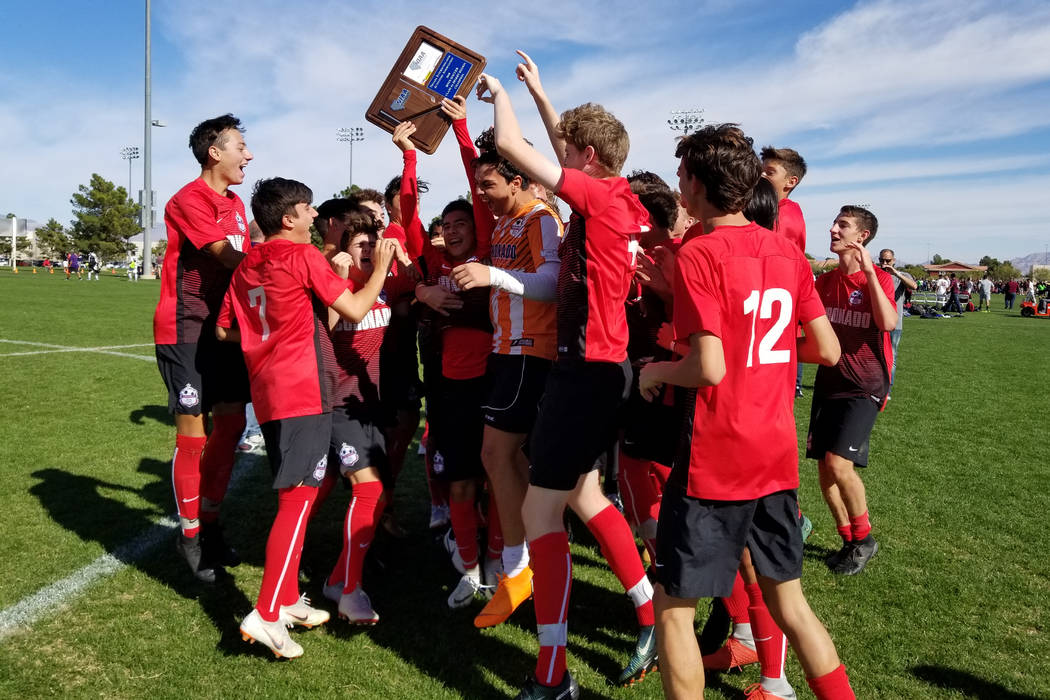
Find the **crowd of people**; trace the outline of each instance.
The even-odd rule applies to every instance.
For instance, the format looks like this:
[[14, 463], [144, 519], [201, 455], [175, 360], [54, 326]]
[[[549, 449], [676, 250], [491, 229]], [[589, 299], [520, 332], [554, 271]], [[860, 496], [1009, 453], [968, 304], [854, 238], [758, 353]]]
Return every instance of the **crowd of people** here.
[[[252, 158], [239, 120], [229, 114], [199, 123], [188, 140], [202, 173], [167, 202], [168, 243], [154, 328], [157, 359], [177, 427], [172, 478], [180, 524], [177, 549], [197, 579], [210, 583], [240, 560], [218, 522], [249, 400], [260, 425], [280, 504], [266, 543], [263, 578], [255, 606], [240, 625], [243, 637], [289, 659], [304, 653], [287, 629], [328, 623], [331, 614], [299, 592], [299, 560], [311, 517], [341, 479], [351, 483], [339, 554], [322, 590], [350, 624], [375, 625], [381, 620], [362, 584], [362, 567], [426, 402], [426, 461], [434, 526], [449, 521], [459, 581], [445, 602], [453, 609], [484, 602], [473, 621], [478, 629], [503, 624], [530, 597], [535, 604], [538, 660], [518, 698], [577, 698], [579, 690], [565, 663], [572, 565], [563, 512], [570, 507], [591, 532], [632, 606], [639, 631], [635, 647], [614, 682], [630, 686], [658, 666], [667, 697], [696, 698], [704, 688], [704, 671], [759, 663], [762, 677], [748, 698], [794, 698], [783, 660], [790, 643], [817, 698], [854, 698], [831, 637], [807, 603], [800, 584], [803, 540], [811, 526], [798, 505], [799, 468], [794, 411], [800, 361], [819, 365], [806, 444], [842, 542], [826, 563], [842, 576], [862, 572], [878, 549], [858, 468], [869, 464], [869, 434], [889, 395], [902, 289], [912, 289], [894, 269], [894, 252], [868, 253], [879, 224], [870, 210], [847, 204], [832, 219], [829, 244], [840, 265], [814, 281], [807, 259], [804, 217], [790, 196], [806, 174], [806, 161], [789, 147], [760, 149], [735, 124], [707, 125], [676, 143], [677, 187], [644, 170], [620, 177], [630, 144], [625, 126], [600, 105], [589, 103], [558, 113], [548, 99], [535, 63], [521, 51], [517, 73], [535, 102], [557, 159], [546, 158], [524, 138], [507, 92], [494, 76], [482, 75], [476, 95], [493, 108], [493, 127], [471, 140], [463, 97], [441, 102], [459, 148], [472, 200], [450, 201], [429, 231], [419, 219], [422, 164], [411, 140], [416, 126], [404, 121], [392, 131], [403, 169], [382, 191], [368, 189], [315, 206], [307, 185], [276, 176], [258, 181], [251, 198], [252, 221], [234, 191]], [[718, 598], [732, 624], [732, 634], [701, 654], [693, 622], [700, 598]], [[617, 485], [601, 484], [600, 460], [619, 465], [605, 472]], [[324, 240], [321, 250], [310, 244], [312, 225]]]

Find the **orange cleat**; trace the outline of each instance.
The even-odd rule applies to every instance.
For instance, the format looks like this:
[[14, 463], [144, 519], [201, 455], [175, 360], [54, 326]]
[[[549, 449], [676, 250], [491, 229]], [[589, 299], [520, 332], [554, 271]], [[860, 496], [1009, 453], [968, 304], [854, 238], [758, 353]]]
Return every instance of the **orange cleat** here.
[[501, 575], [495, 593], [475, 619], [474, 624], [477, 629], [496, 626], [506, 621], [510, 616], [521, 604], [532, 596], [532, 583], [533, 573], [531, 568], [527, 567], [518, 574], [512, 577]]
[[725, 671], [736, 669], [759, 661], [756, 651], [733, 637], [729, 637], [725, 644], [715, 652], [702, 657], [703, 667], [707, 670]]

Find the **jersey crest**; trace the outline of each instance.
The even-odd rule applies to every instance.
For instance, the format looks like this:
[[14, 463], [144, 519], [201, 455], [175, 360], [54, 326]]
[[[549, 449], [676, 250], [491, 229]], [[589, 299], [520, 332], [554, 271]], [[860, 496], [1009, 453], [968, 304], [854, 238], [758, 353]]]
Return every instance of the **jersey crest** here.
[[352, 467], [358, 462], [359, 456], [355, 447], [344, 442], [339, 449], [339, 457], [341, 465], [344, 469]]
[[186, 408], [192, 408], [198, 405], [199, 401], [199, 394], [198, 390], [188, 383], [179, 393], [179, 404]]
[[327, 452], [321, 458], [316, 465], [312, 475], [315, 481], [323, 481], [325, 477], [327, 468]]
[[855, 290], [850, 293], [849, 299], [849, 303], [853, 305], [858, 305], [862, 303], [864, 298], [861, 290]]

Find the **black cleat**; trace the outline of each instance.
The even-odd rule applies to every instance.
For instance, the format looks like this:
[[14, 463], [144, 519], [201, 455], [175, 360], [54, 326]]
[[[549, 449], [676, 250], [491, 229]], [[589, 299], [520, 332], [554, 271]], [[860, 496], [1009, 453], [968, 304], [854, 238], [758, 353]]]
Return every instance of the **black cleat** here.
[[579, 687], [567, 669], [562, 680], [557, 686], [551, 687], [542, 685], [532, 677], [528, 678], [515, 700], [577, 700], [579, 696]]
[[621, 672], [615, 685], [622, 686], [630, 686], [644, 679], [649, 672], [657, 669], [658, 658], [655, 631], [655, 627], [651, 625], [641, 628], [635, 649], [627, 665]]
[[217, 522], [212, 523], [202, 523], [200, 533], [201, 543], [202, 561], [213, 568], [224, 567], [237, 567], [242, 561], [237, 551], [226, 543], [222, 526]]
[[825, 560], [826, 565], [834, 572], [840, 566], [842, 561], [848, 557], [852, 550], [853, 542], [844, 542], [841, 548], [837, 551], [827, 556]]
[[216, 572], [211, 566], [202, 561], [201, 539], [199, 534], [189, 538], [180, 532], [176, 544], [176, 550], [186, 562], [197, 579], [205, 583], [214, 583], [216, 579]]
[[854, 575], [859, 573], [864, 570], [867, 564], [878, 550], [878, 543], [870, 534], [862, 540], [853, 542], [851, 552], [840, 563], [833, 571], [845, 575]]

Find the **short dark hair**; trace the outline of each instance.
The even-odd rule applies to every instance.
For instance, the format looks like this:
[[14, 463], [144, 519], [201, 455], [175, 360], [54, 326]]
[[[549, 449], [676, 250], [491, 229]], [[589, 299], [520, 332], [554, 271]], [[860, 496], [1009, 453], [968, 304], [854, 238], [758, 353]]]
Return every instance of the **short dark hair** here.
[[760, 157], [763, 162], [774, 162], [778, 163], [784, 167], [786, 173], [791, 176], [797, 177], [800, 183], [807, 171], [807, 166], [805, 161], [799, 153], [793, 149], [787, 148], [782, 148], [778, 149], [771, 146], [765, 146], [760, 153]]
[[342, 217], [348, 213], [357, 210], [359, 206], [359, 200], [353, 196], [348, 198], [335, 198], [327, 200], [317, 207], [318, 215], [314, 222], [315, 227], [322, 236], [326, 235], [328, 231], [328, 220], [334, 218], [338, 218]]
[[845, 205], [840, 208], [839, 216], [846, 216], [855, 219], [860, 230], [869, 230], [869, 237], [863, 242], [865, 246], [873, 240], [877, 232], [878, 226], [878, 221], [874, 214], [865, 208], [857, 205]]
[[464, 212], [473, 222], [473, 208], [471, 203], [464, 199], [457, 199], [451, 201], [443, 208], [441, 216], [442, 220], [448, 214], [457, 211]]
[[495, 150], [483, 150], [478, 157], [473, 160], [472, 166], [475, 170], [482, 166], [493, 166], [496, 172], [502, 176], [508, 184], [516, 177], [520, 177], [522, 182], [521, 189], [527, 189], [530, 184], [530, 180], [527, 175], [504, 158]]
[[641, 183], [649, 185], [657, 185], [670, 190], [669, 184], [656, 174], [650, 171], [639, 170], [635, 169], [626, 178], [630, 184]]
[[[399, 196], [402, 181], [402, 177], [399, 175], [391, 179], [387, 185], [383, 194], [384, 200], [383, 204], [389, 204], [393, 202], [395, 198]], [[423, 180], [417, 179], [417, 192], [424, 193], [429, 190], [429, 186], [427, 182]]]
[[670, 230], [675, 226], [678, 216], [678, 201], [674, 194], [668, 187], [637, 180], [629, 181], [631, 190], [638, 198], [649, 214], [651, 224], [657, 227]]
[[205, 166], [208, 162], [208, 150], [213, 144], [222, 147], [227, 139], [224, 135], [227, 130], [234, 129], [244, 134], [244, 130], [239, 119], [228, 113], [221, 116], [203, 121], [194, 128], [189, 137], [189, 146], [194, 156], [201, 166]]
[[770, 181], [764, 178], [760, 178], [753, 190], [751, 199], [743, 211], [747, 219], [769, 230], [773, 230], [776, 225], [779, 213], [778, 198], [774, 187]]
[[761, 164], [753, 148], [753, 141], [734, 123], [702, 126], [698, 131], [680, 138], [674, 155], [681, 159], [686, 172], [691, 176], [700, 180], [705, 188], [707, 201], [716, 209], [727, 214], [741, 212], [749, 202], [756, 184], [761, 176]]
[[310, 188], [298, 181], [276, 177], [258, 181], [253, 190], [251, 205], [253, 215], [263, 233], [268, 237], [278, 233], [281, 229], [282, 217], [288, 214], [293, 214], [297, 204], [304, 203], [308, 204], [312, 202], [312, 192]]
[[353, 238], [360, 234], [366, 234], [373, 238], [378, 237], [378, 228], [376, 223], [370, 212], [354, 210], [346, 213], [342, 215], [342, 220], [345, 225], [345, 229], [341, 237], [339, 247], [339, 251], [345, 251]]

